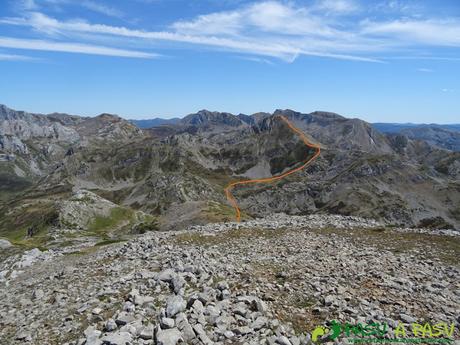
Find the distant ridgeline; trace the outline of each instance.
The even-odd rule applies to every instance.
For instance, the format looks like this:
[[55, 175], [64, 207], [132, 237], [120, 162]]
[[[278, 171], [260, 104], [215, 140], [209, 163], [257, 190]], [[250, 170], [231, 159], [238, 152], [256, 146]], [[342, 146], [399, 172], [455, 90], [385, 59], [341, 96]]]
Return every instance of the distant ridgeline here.
[[422, 140], [434, 146], [454, 151], [460, 151], [460, 124], [416, 124], [408, 123], [404, 124], [392, 123], [375, 123], [371, 126], [382, 132], [391, 135], [401, 135], [414, 140]]

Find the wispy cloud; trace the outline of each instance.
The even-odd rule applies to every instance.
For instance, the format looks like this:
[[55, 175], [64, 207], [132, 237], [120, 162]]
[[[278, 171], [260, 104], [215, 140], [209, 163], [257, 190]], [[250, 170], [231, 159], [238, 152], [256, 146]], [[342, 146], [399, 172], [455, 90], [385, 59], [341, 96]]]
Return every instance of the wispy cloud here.
[[98, 13], [104, 14], [104, 15], [118, 18], [122, 18], [124, 17], [124, 13], [120, 10], [110, 6], [93, 1], [87, 0], [79, 2], [81, 6]]
[[289, 61], [295, 60], [299, 55], [303, 55], [372, 62], [382, 62], [378, 59], [354, 54], [360, 52], [367, 52], [374, 49], [370, 41], [366, 39], [353, 39], [349, 33], [340, 31], [325, 25], [315, 18], [311, 18], [305, 13], [305, 9], [297, 9], [273, 1], [260, 3], [243, 8], [240, 12], [223, 12], [199, 17], [189, 22], [177, 22], [172, 24], [169, 31], [148, 31], [132, 29], [120, 26], [112, 26], [101, 24], [93, 24], [81, 20], [61, 21], [38, 12], [32, 12], [27, 17], [17, 18], [6, 18], [0, 19], [0, 23], [29, 26], [40, 32], [51, 34], [61, 33], [67, 36], [77, 33], [112, 35], [113, 36], [146, 40], [168, 41], [205, 46], [257, 55], [276, 57]]
[[316, 4], [314, 8], [322, 11], [326, 11], [330, 13], [337, 14], [347, 14], [358, 11], [360, 7], [355, 1], [349, 0], [319, 0]]
[[124, 13], [120, 10], [114, 7], [104, 3], [100, 1], [88, 0], [17, 0], [18, 2], [16, 7], [22, 10], [29, 11], [41, 9], [44, 9], [51, 6], [58, 9], [61, 9], [66, 6], [73, 6], [82, 7], [88, 10], [101, 14], [112, 17], [120, 18], [124, 18]]
[[387, 57], [387, 59], [400, 60], [425, 60], [444, 61], [456, 61], [460, 62], [460, 57], [439, 56], [428, 56], [418, 55], [414, 55], [412, 56], [395, 56]]
[[160, 55], [137, 51], [113, 48], [86, 44], [77, 43], [59, 42], [45, 40], [27, 39], [23, 39], [7, 37], [0, 37], [0, 47], [7, 48], [22, 49], [29, 50], [50, 51], [72, 53], [77, 53], [95, 55], [114, 56], [132, 58], [143, 58], [145, 59], [158, 57]]
[[270, 65], [274, 65], [273, 61], [263, 58], [258, 57], [244, 56], [238, 56], [239, 59], [253, 62]]
[[[30, 27], [35, 31], [57, 39], [61, 37], [79, 39], [85, 38], [85, 44], [91, 44], [103, 37], [116, 38], [118, 44], [133, 44], [148, 49], [159, 41], [174, 42], [185, 48], [191, 45], [198, 45], [208, 48], [242, 53], [263, 58], [274, 57], [290, 62], [302, 55], [371, 62], [382, 62], [386, 59], [375, 58], [375, 54], [384, 56], [399, 51], [428, 46], [460, 47], [460, 19], [417, 19], [404, 17], [388, 21], [365, 20], [348, 20], [344, 26], [347, 14], [364, 13], [357, 0], [316, 0], [311, 2], [309, 6], [296, 5], [294, 1], [283, 1], [269, 0], [246, 4], [227, 11], [219, 11], [172, 23], [163, 30], [151, 31], [89, 22], [81, 19], [67, 20], [59, 20], [36, 10], [28, 10], [23, 17], [11, 18], [0, 18], [0, 23]], [[109, 15], [123, 15], [115, 10], [92, 0], [81, 0], [78, 4]], [[400, 1], [387, 1], [385, 7], [403, 9]], [[75, 0], [39, 0], [51, 2], [72, 2]]]
[[21, 11], [27, 11], [34, 10], [38, 9], [38, 5], [36, 4], [34, 0], [17, 0], [14, 4], [15, 8], [16, 8]]
[[0, 61], [37, 61], [38, 59], [32, 57], [21, 55], [10, 54], [6, 54], [0, 53]]
[[429, 20], [397, 20], [386, 22], [379, 22], [363, 21], [363, 33], [382, 37], [395, 38], [400, 42], [413, 45], [418, 44], [442, 46], [451, 46], [460, 47], [460, 19], [445, 19], [439, 20], [431, 19]]
[[383, 0], [376, 2], [372, 7], [376, 11], [380, 13], [392, 13], [408, 15], [415, 16], [419, 16], [419, 13], [422, 12], [422, 7], [421, 3], [418, 3], [413, 1], [409, 2], [406, 0]]
[[171, 27], [181, 33], [207, 35], [216, 35], [223, 34], [232, 35], [239, 34], [246, 35], [250, 34], [263, 33], [277, 34], [286, 36], [291, 35], [297, 36], [314, 35], [325, 37], [340, 36], [344, 34], [333, 28], [319, 17], [312, 15], [310, 11], [304, 7], [296, 7], [276, 1], [265, 1], [252, 4], [233, 11], [218, 12], [199, 16], [195, 19], [188, 21], [181, 21], [174, 23]]
[[418, 68], [417, 71], [425, 73], [432, 73], [433, 71], [432, 69], [426, 68]]

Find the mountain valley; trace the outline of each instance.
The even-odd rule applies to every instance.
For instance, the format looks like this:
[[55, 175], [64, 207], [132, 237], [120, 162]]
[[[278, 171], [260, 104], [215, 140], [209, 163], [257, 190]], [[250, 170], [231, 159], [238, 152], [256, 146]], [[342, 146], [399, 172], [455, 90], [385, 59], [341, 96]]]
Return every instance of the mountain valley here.
[[[297, 215], [316, 214], [335, 214], [360, 216], [383, 221], [390, 226], [411, 226], [458, 229], [460, 222], [460, 152], [446, 150], [424, 141], [412, 139], [402, 134], [383, 134], [362, 120], [346, 118], [333, 113], [319, 112], [304, 114], [289, 110], [277, 110], [273, 114], [235, 115], [204, 110], [187, 116], [178, 122], [142, 129], [115, 115], [105, 114], [92, 118], [63, 114], [38, 115], [15, 111], [3, 106], [0, 110], [0, 160], [1, 198], [0, 235], [16, 243], [48, 243], [68, 241], [83, 235], [106, 239], [117, 238], [136, 229], [174, 229], [193, 224], [234, 220], [234, 213], [223, 192], [226, 185], [233, 181], [273, 176], [288, 170], [306, 160], [313, 154], [286, 125], [275, 119], [277, 115], [285, 116], [323, 150], [321, 156], [304, 170], [276, 183], [238, 187], [234, 192], [243, 212], [243, 220], [282, 212]], [[119, 209], [119, 226], [104, 227], [99, 218], [109, 217], [110, 213], [94, 213], [88, 205], [102, 199]], [[63, 205], [74, 199], [79, 192], [91, 195], [77, 202], [82, 211], [77, 213], [84, 219], [93, 217], [82, 226], [80, 221], [68, 222], [62, 212]]]

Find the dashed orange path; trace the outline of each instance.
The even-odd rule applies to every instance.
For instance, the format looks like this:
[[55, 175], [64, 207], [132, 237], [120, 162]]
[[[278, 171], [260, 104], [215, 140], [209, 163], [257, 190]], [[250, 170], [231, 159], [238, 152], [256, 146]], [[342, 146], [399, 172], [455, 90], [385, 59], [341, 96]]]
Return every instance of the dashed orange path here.
[[314, 155], [300, 166], [296, 168], [282, 174], [276, 176], [265, 178], [248, 180], [244, 180], [231, 183], [224, 189], [228, 200], [234, 208], [236, 213], [236, 221], [240, 223], [241, 215], [240, 209], [236, 200], [231, 191], [235, 186], [249, 184], [263, 183], [275, 181], [282, 179], [285, 177], [303, 169], [320, 155], [320, 147], [317, 145], [310, 142], [309, 141], [302, 131], [295, 127], [286, 117], [280, 115], [276, 118], [279, 118], [287, 124], [287, 126], [299, 136], [307, 147], [317, 149]]

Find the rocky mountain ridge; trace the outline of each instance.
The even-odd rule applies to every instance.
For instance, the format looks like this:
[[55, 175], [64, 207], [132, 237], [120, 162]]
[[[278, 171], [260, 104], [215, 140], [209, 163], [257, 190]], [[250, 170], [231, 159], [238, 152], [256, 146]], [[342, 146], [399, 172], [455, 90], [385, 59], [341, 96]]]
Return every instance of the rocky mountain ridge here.
[[[410, 139], [421, 140], [435, 146], [453, 151], [460, 151], [460, 141], [458, 132], [460, 131], [460, 124], [448, 124], [444, 125], [436, 124], [391, 123], [370, 123], [374, 129], [390, 136], [395, 135], [403, 135]], [[147, 129], [157, 127], [163, 125], [176, 125], [182, 123], [189, 123], [193, 117], [199, 116], [203, 117], [203, 114], [210, 114], [215, 116], [220, 113], [203, 110], [195, 114], [188, 115], [182, 119], [180, 118], [167, 119], [157, 118], [149, 120], [130, 120], [141, 129]], [[241, 121], [249, 125], [254, 125], [262, 118], [273, 115], [269, 113], [257, 113], [250, 115], [242, 114], [236, 115]], [[338, 114], [321, 111], [312, 112], [311, 115], [320, 114], [337, 119], [346, 119]], [[202, 120], [195, 119], [195, 125], [206, 122], [206, 120]], [[232, 119], [234, 124], [241, 125], [236, 119]], [[228, 112], [223, 114], [230, 115]]]
[[[324, 112], [304, 114], [290, 110], [277, 110], [273, 114], [259, 113], [250, 116], [204, 111], [189, 115], [176, 124], [162, 125], [145, 131], [115, 115], [103, 114], [92, 119], [62, 114], [40, 115], [17, 112], [2, 106], [0, 121], [0, 235], [20, 244], [68, 242], [66, 225], [58, 222], [63, 204], [85, 189], [121, 208], [111, 231], [107, 221], [96, 217], [79, 235], [109, 239], [132, 233], [131, 228], [148, 229], [157, 226], [162, 229], [175, 229], [182, 226], [234, 219], [233, 210], [225, 198], [223, 190], [228, 183], [241, 179], [273, 176], [293, 168], [313, 154], [286, 125], [277, 120], [278, 115], [286, 116], [291, 122], [322, 148], [322, 156], [306, 169], [278, 183], [253, 186], [234, 190], [245, 220], [282, 212], [293, 214], [330, 214], [353, 215], [376, 219], [389, 224], [441, 228], [459, 228], [460, 216], [459, 184], [460, 168], [459, 154], [404, 136], [386, 136], [364, 121]], [[149, 217], [132, 218], [139, 211]]]
[[435, 124], [395, 124], [375, 123], [373, 126], [384, 133], [388, 133], [389, 135], [404, 136], [410, 139], [421, 140], [438, 147], [458, 152], [460, 151], [460, 124], [441, 125]]
[[398, 133], [404, 129], [423, 128], [440, 128], [449, 130], [454, 131], [460, 131], [460, 124], [443, 124], [429, 123], [431, 124], [423, 123], [424, 124], [418, 123], [371, 123], [374, 127], [383, 133]]
[[406, 136], [411, 139], [422, 140], [434, 146], [447, 149], [453, 151], [460, 152], [460, 131], [453, 131], [446, 129], [435, 127], [419, 127], [417, 128], [410, 128], [402, 130], [399, 134]]

